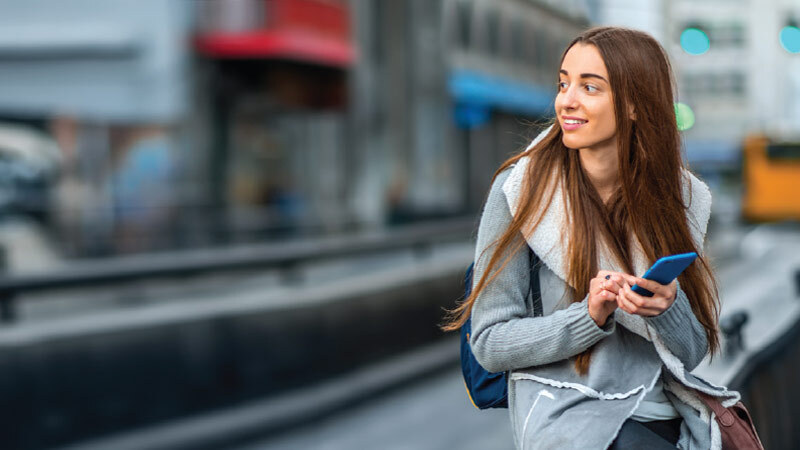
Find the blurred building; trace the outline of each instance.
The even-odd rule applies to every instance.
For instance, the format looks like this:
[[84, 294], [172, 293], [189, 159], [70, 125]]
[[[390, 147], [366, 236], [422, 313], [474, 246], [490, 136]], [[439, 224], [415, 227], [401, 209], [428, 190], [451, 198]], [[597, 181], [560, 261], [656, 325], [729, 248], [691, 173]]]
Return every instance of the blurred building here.
[[[696, 119], [695, 125], [684, 133], [688, 159], [714, 165], [733, 165], [740, 159], [743, 138], [748, 134], [763, 133], [780, 138], [800, 135], [800, 55], [790, 53], [781, 47], [779, 36], [782, 27], [797, 22], [800, 17], [800, 4], [792, 0], [748, 1], [699, 1], [680, 0], [668, 2], [668, 42], [678, 78], [679, 100], [690, 106]], [[699, 31], [700, 40], [707, 36], [707, 48], [687, 50], [686, 45], [692, 45], [683, 33], [690, 29]]]
[[0, 119], [52, 136], [63, 155], [52, 207], [57, 218], [48, 226], [66, 256], [102, 255], [341, 232], [478, 212], [493, 172], [506, 157], [525, 146], [537, 129], [535, 123], [551, 116], [558, 59], [567, 43], [590, 24], [584, 1], [520, 0], [203, 0], [75, 1], [65, 5], [35, 0], [11, 0], [0, 3]]
[[196, 135], [202, 138], [207, 157], [197, 163], [208, 177], [208, 198], [198, 200], [194, 213], [195, 233], [211, 232], [215, 240], [229, 241], [259, 239], [296, 234], [335, 232], [353, 224], [346, 204], [352, 159], [348, 145], [347, 114], [349, 103], [348, 78], [356, 63], [355, 47], [351, 35], [352, 24], [351, 9], [347, 1], [321, 0], [209, 0], [198, 3], [193, 45], [197, 56], [194, 103], [198, 110]]
[[661, 0], [586, 0], [591, 20], [594, 25], [602, 25], [619, 26], [641, 30], [650, 34], [665, 46], [666, 28], [666, 13], [669, 1]]
[[394, 222], [475, 212], [483, 202], [492, 174], [502, 161], [529, 142], [532, 123], [552, 115], [558, 59], [566, 44], [589, 24], [581, 2], [498, 0], [389, 1], [354, 0], [360, 58], [353, 77], [353, 124], [365, 133], [354, 137], [359, 154], [358, 184], [353, 197], [359, 216], [370, 222], [385, 217]]
[[208, 142], [214, 211], [225, 211], [216, 222], [219, 233], [233, 240], [291, 234], [327, 233], [474, 213], [482, 204], [493, 172], [502, 160], [528, 143], [532, 123], [552, 114], [554, 75], [561, 51], [588, 23], [582, 1], [464, 0], [347, 0], [217, 0], [204, 2], [198, 12], [196, 46], [201, 77], [197, 96], [206, 128], [215, 130]]
[[39, 134], [53, 136], [61, 153], [58, 184], [50, 191], [48, 222], [54, 240], [65, 254], [102, 254], [114, 251], [116, 245], [154, 247], [169, 239], [174, 205], [180, 201], [181, 186], [177, 170], [180, 164], [180, 129], [188, 111], [187, 54], [185, 50], [185, 37], [191, 22], [187, 3], [167, 0], [122, 1], [82, 0], [64, 2], [10, 0], [0, 3], [0, 86], [0, 120]]

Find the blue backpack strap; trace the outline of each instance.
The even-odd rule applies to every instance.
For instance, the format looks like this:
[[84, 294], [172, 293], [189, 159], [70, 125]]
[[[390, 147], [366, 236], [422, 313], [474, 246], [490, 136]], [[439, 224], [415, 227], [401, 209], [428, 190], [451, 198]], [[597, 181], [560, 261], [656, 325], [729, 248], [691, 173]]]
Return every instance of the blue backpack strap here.
[[543, 307], [541, 297], [541, 290], [539, 276], [539, 269], [541, 266], [541, 261], [534, 251], [529, 246], [530, 274], [530, 283], [529, 292], [533, 305], [533, 317], [539, 317], [543, 316]]
[[[475, 358], [469, 343], [471, 332], [471, 318], [469, 318], [461, 328], [461, 363], [465, 386], [469, 397], [474, 406], [479, 409], [498, 408], [507, 408], [507, 372], [489, 372], [480, 365]], [[529, 297], [532, 302], [532, 306], [533, 316], [543, 316], [539, 278], [539, 269], [541, 262], [537, 255], [529, 248], [530, 274]], [[468, 268], [465, 275], [465, 299], [471, 294], [474, 269], [474, 261]]]

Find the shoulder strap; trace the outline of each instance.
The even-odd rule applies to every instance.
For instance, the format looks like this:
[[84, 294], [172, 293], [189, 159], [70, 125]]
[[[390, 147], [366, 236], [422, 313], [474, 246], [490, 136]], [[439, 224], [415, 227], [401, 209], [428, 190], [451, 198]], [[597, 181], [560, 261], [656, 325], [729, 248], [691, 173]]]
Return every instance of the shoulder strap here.
[[530, 285], [529, 292], [532, 303], [534, 316], [537, 317], [543, 316], [543, 309], [541, 297], [540, 283], [539, 276], [540, 260], [533, 250], [528, 246], [530, 262]]

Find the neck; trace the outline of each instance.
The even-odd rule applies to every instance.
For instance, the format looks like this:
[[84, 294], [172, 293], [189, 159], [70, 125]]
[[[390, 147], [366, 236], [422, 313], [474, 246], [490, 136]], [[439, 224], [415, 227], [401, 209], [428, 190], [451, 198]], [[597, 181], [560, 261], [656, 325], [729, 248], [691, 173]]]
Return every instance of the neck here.
[[579, 148], [579, 155], [581, 163], [590, 180], [604, 202], [610, 197], [617, 185], [619, 177], [616, 140], [606, 145], [595, 147]]

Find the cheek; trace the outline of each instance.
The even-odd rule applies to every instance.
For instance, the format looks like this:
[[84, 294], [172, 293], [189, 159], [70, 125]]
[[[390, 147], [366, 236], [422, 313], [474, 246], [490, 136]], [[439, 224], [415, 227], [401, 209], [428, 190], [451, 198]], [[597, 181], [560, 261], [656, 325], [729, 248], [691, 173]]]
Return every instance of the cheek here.
[[599, 120], [598, 126], [603, 134], [613, 134], [616, 130], [616, 124], [615, 117], [613, 113], [609, 113], [604, 115], [600, 121]]
[[616, 122], [613, 105], [606, 101], [596, 103], [594, 108], [597, 128], [601, 129], [604, 132], [612, 132], [616, 130]]

